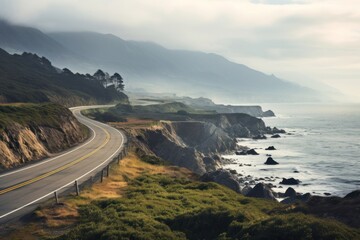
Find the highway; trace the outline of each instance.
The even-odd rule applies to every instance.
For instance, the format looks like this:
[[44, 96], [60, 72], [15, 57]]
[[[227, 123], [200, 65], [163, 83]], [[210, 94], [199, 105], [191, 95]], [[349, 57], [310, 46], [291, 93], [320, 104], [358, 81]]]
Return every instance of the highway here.
[[76, 179], [80, 184], [101, 170], [120, 153], [123, 148], [126, 141], [125, 135], [120, 131], [110, 126], [90, 119], [82, 115], [81, 111], [85, 109], [103, 107], [105, 106], [81, 106], [70, 109], [78, 120], [90, 129], [91, 135], [89, 139], [83, 143], [75, 147], [51, 157], [2, 174], [0, 174], [0, 224], [6, 223], [19, 218], [34, 210], [43, 201], [50, 198], [54, 198], [54, 192], [57, 191], [60, 195], [65, 190], [72, 188], [75, 190], [74, 183]]

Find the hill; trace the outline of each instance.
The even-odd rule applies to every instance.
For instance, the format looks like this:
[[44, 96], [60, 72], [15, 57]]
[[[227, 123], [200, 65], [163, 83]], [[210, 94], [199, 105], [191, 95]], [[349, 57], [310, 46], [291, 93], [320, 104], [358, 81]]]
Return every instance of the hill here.
[[37, 104], [29, 103], [25, 104], [0, 104], [0, 171], [6, 169], [21, 165], [31, 161], [35, 161], [51, 155], [52, 154], [69, 148], [85, 140], [89, 134], [87, 128], [78, 122], [69, 109], [54, 103], [47, 103]]
[[280, 79], [272, 75], [267, 75], [243, 65], [232, 62], [219, 55], [193, 51], [175, 50], [167, 49], [157, 44], [146, 42], [126, 41], [114, 35], [86, 32], [51, 33], [48, 35], [73, 52], [110, 71], [120, 68], [127, 78], [133, 81], [127, 85], [134, 87], [141, 87], [153, 92], [160, 91], [181, 93], [196, 96], [202, 96], [219, 99], [247, 101], [283, 101], [284, 97], [289, 101], [305, 101], [314, 100], [315, 92], [311, 90]]
[[317, 92], [280, 79], [272, 75], [268, 75], [250, 68], [244, 65], [232, 62], [219, 55], [193, 51], [175, 50], [168, 49], [156, 44], [147, 42], [127, 41], [113, 35], [88, 32], [67, 32], [46, 34], [34, 28], [15, 26], [3, 21], [0, 25], [0, 47], [6, 48], [16, 52], [30, 51], [46, 57], [61, 67], [70, 67], [81, 72], [95, 71], [98, 67], [108, 71], [121, 71], [126, 79], [132, 79], [127, 83], [128, 89], [145, 89], [150, 92], [172, 92], [195, 96], [209, 97], [218, 100], [232, 102], [273, 102], [294, 101], [314, 101], [319, 99]]
[[114, 87], [105, 88], [100, 82], [91, 80], [87, 75], [75, 74], [68, 70], [61, 70], [53, 67], [50, 61], [43, 57], [28, 53], [23, 53], [21, 56], [16, 54], [12, 55], [1, 49], [0, 50], [0, 85], [2, 86], [0, 90], [0, 103], [17, 102], [53, 102], [68, 106], [116, 102], [128, 102], [127, 97], [124, 93], [116, 91]]

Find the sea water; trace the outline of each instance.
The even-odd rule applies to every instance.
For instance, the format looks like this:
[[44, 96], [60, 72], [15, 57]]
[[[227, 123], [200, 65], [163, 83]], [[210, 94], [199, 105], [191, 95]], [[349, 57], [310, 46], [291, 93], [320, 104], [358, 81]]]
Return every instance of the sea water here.
[[[327, 193], [339, 196], [343, 196], [352, 191], [360, 189], [360, 104], [275, 104], [273, 105], [263, 105], [263, 109], [272, 109], [278, 116], [263, 119], [267, 126], [277, 127], [286, 130], [287, 134], [282, 134], [280, 138], [270, 138], [269, 134], [267, 140], [260, 140], [238, 139], [238, 144], [251, 148], [255, 148], [260, 155], [256, 156], [244, 156], [228, 155], [223, 157], [235, 160], [234, 163], [227, 165], [226, 168], [233, 169], [245, 176], [250, 175], [256, 178], [271, 178], [271, 181], [262, 181], [276, 186], [273, 190], [284, 193], [288, 186], [278, 184], [282, 179], [293, 177], [302, 181], [298, 186], [291, 186], [297, 191], [303, 193], [309, 192], [314, 195], [323, 195]], [[263, 165], [267, 158], [266, 154], [271, 154], [273, 158], [280, 165]], [[265, 151], [268, 146], [274, 146], [277, 151]]]

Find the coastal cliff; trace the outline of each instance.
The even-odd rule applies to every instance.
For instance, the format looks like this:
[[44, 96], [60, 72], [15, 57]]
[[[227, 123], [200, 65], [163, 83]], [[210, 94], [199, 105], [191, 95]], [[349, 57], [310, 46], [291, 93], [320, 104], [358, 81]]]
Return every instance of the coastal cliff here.
[[8, 169], [23, 164], [27, 162], [41, 159], [49, 156], [53, 153], [59, 152], [75, 145], [85, 140], [88, 134], [87, 129], [77, 121], [77, 120], [68, 109], [59, 105], [50, 103], [44, 104], [27, 104], [5, 105], [0, 105], [0, 169]]
[[151, 127], [133, 128], [123, 128], [127, 133], [137, 148], [148, 154], [155, 155], [174, 165], [187, 168], [200, 175], [221, 168], [221, 159], [220, 154], [237, 150], [236, 137], [251, 137], [256, 135], [265, 133], [269, 130], [261, 119], [258, 119], [245, 114], [227, 114], [205, 115], [198, 115], [194, 114], [189, 116], [189, 121], [161, 121], [157, 124]]

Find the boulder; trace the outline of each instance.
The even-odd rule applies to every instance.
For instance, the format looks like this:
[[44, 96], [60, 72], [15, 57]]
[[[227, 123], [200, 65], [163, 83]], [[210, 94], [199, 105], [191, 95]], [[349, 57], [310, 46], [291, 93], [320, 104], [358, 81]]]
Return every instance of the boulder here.
[[272, 129], [272, 133], [275, 134], [280, 134], [278, 133], [285, 134], [286, 132], [286, 131], [282, 129], [279, 129], [275, 127]]
[[296, 197], [296, 195], [297, 195], [295, 190], [291, 187], [290, 187], [285, 191], [284, 196], [285, 197]]
[[235, 154], [238, 155], [260, 155], [253, 149], [249, 149], [251, 150], [236, 151]]
[[353, 199], [360, 198], [360, 190], [355, 190], [357, 191], [354, 191], [348, 194], [343, 198], [345, 199]]
[[247, 155], [247, 152], [245, 151], [236, 151], [235, 154], [238, 155]]
[[272, 135], [271, 138], [280, 138], [282, 137], [278, 134], [274, 134], [276, 135]]
[[261, 140], [266, 139], [268, 138], [264, 135], [260, 134], [255, 136], [252, 138], [255, 140]]
[[311, 199], [311, 194], [309, 193], [305, 193], [307, 194], [292, 196], [294, 197], [288, 197], [281, 201], [281, 203], [288, 204], [292, 204], [298, 202], [302, 202], [306, 203], [307, 202]]
[[201, 180], [205, 182], [215, 182], [222, 185], [227, 187], [235, 191], [236, 192], [241, 193], [241, 190], [240, 183], [238, 182], [236, 177], [228, 171], [223, 169], [218, 169], [218, 170], [206, 173], [201, 177]]
[[268, 150], [272, 151], [277, 149], [273, 146], [270, 146], [264, 150], [267, 150], [270, 151]]
[[247, 151], [247, 154], [250, 155], [260, 155], [253, 149], [251, 149]]
[[274, 160], [273, 159], [272, 157], [268, 157], [265, 163], [263, 164], [270, 165], [275, 165], [280, 164]]
[[245, 186], [241, 191], [241, 192], [243, 195], [247, 195], [253, 188], [249, 186]]
[[300, 180], [292, 178], [287, 178], [289, 179], [284, 178], [283, 179], [280, 183], [280, 184], [287, 185], [296, 185], [300, 184]]
[[263, 183], [257, 183], [254, 188], [247, 193], [246, 196], [250, 197], [261, 198], [267, 199], [276, 200], [276, 199], [273, 192], [270, 187]]

